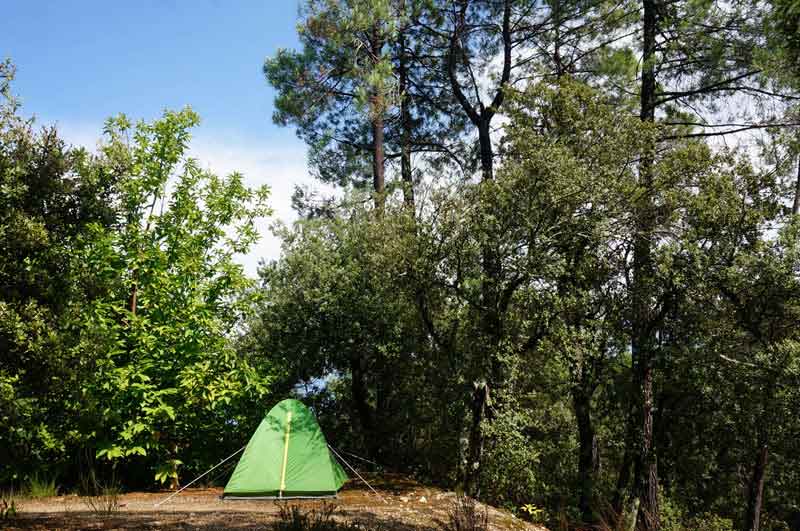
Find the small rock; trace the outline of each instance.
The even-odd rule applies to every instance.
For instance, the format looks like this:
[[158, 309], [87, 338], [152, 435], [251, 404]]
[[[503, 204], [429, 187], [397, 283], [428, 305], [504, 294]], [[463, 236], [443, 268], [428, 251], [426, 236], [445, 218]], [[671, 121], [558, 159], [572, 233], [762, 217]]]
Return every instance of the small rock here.
[[427, 498], [424, 496], [423, 496], [419, 498], [419, 502], [422, 503], [427, 503]]
[[400, 497], [400, 499], [403, 503], [407, 503], [409, 500], [409, 498], [407, 497]]

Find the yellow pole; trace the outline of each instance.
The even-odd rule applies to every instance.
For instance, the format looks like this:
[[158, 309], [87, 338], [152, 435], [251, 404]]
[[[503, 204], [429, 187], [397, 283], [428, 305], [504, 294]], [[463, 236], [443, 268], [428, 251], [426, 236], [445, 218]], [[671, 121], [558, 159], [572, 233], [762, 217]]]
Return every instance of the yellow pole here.
[[279, 498], [282, 498], [282, 494], [285, 489], [285, 477], [288, 454], [289, 436], [290, 434], [292, 414], [290, 410], [287, 414], [287, 419], [285, 435], [285, 439], [283, 461], [282, 465], [281, 478], [280, 488], [279, 493]]

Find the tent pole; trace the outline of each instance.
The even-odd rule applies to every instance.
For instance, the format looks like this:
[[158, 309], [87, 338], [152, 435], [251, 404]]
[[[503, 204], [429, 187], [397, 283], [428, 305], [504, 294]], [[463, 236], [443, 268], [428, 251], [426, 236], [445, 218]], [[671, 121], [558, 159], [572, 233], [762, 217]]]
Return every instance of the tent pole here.
[[384, 503], [388, 503], [360, 474], [346, 461], [344, 459], [329, 443], [328, 446], [333, 453], [345, 464], [357, 475], [357, 477], [369, 487], [375, 495], [379, 497]]
[[291, 426], [292, 412], [288, 410], [287, 415], [287, 421], [285, 435], [285, 439], [283, 459], [281, 475], [281, 481], [279, 491], [279, 498], [282, 498], [282, 494], [285, 489], [285, 477], [288, 454], [288, 449]]
[[244, 450], [248, 446], [246, 445], [241, 448], [201, 475], [196, 478], [186, 485], [177, 491], [158, 503], [154, 504], [155, 507], [157, 507], [169, 500], [196, 482], [221, 465], [229, 460], [236, 455]]

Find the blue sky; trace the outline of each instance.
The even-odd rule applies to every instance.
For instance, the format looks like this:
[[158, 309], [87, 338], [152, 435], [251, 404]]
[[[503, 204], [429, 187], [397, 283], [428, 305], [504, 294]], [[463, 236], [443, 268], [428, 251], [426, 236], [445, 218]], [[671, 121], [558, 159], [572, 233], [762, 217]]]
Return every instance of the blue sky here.
[[98, 140], [105, 117], [123, 112], [134, 118], [154, 119], [165, 108], [179, 108], [189, 104], [201, 115], [202, 123], [194, 135], [191, 154], [219, 173], [241, 170], [251, 185], [268, 184], [273, 190], [271, 204], [276, 213], [273, 219], [259, 222], [263, 240], [243, 262], [249, 272], [254, 274], [259, 257], [277, 258], [280, 246], [267, 227], [277, 218], [289, 223], [294, 217], [289, 203], [293, 184], [310, 181], [306, 171], [305, 149], [292, 130], [271, 124], [273, 93], [261, 71], [264, 59], [280, 48], [296, 47], [297, 0], [228, 1], [214, 0], [173, 0], [126, 2], [12, 0], [4, 5], [0, 36], [0, 57], [10, 57], [18, 67], [14, 91], [22, 98], [24, 114], [35, 114], [40, 123], [56, 123], [68, 141], [92, 147]]

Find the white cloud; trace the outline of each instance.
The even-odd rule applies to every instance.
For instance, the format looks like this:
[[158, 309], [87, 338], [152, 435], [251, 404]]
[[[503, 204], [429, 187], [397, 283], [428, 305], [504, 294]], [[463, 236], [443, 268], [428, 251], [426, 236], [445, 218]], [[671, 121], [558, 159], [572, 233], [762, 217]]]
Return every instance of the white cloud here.
[[289, 225], [298, 217], [291, 206], [291, 196], [297, 184], [312, 184], [315, 180], [308, 174], [306, 151], [305, 147], [299, 140], [280, 144], [258, 143], [240, 138], [235, 135], [225, 135], [201, 133], [192, 141], [190, 154], [204, 166], [218, 174], [225, 175], [237, 171], [243, 174], [246, 185], [253, 187], [268, 185], [271, 191], [269, 204], [273, 211], [273, 217], [258, 220], [256, 225], [262, 237], [248, 255], [242, 257], [241, 261], [249, 275], [255, 275], [259, 261], [263, 259], [277, 259], [280, 254], [280, 241], [270, 232], [270, 225], [277, 219]]

